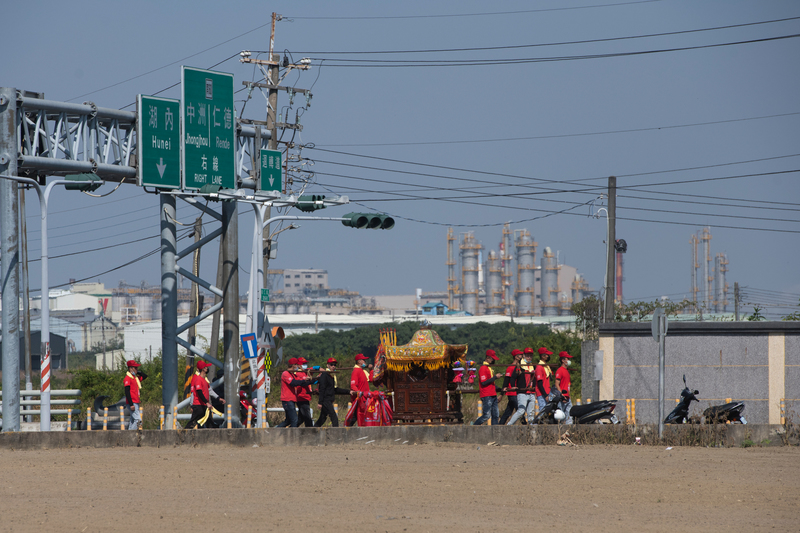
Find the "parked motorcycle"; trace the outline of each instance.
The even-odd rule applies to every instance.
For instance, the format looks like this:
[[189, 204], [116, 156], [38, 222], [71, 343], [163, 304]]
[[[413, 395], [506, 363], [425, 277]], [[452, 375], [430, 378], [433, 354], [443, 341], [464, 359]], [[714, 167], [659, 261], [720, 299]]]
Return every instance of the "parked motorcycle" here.
[[[583, 405], [575, 405], [569, 410], [574, 424], [605, 423], [620, 424], [619, 419], [614, 413], [616, 406], [616, 400], [602, 400]], [[602, 422], [606, 420], [609, 422]]]
[[734, 423], [748, 424], [746, 420], [742, 415], [745, 406], [743, 402], [731, 402], [726, 404], [718, 406], [714, 406], [707, 408], [703, 414], [706, 424], [723, 423], [729, 422]]
[[[574, 424], [605, 423], [600, 421], [607, 420], [609, 423], [618, 424], [619, 420], [613, 412], [616, 406], [616, 400], [604, 400], [582, 405], [577, 405], [572, 407], [569, 414], [572, 418]], [[562, 392], [554, 391], [547, 398], [547, 402], [534, 419], [534, 423], [541, 424], [551, 424], [557, 422], [557, 413], [563, 400]]]
[[691, 391], [686, 383], [685, 374], [683, 380], [685, 387], [681, 394], [680, 401], [673, 411], [668, 414], [664, 421], [665, 424], [682, 424], [689, 421], [689, 410], [692, 401], [699, 402], [697, 396], [700, 392], [697, 390]]

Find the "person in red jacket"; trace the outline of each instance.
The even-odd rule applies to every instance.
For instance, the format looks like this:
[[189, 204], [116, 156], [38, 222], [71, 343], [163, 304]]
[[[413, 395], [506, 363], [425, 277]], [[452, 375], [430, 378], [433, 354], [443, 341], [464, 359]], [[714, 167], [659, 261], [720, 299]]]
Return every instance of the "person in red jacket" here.
[[572, 356], [565, 351], [559, 352], [560, 365], [555, 374], [555, 384], [557, 389], [562, 393], [563, 399], [559, 406], [566, 416], [565, 423], [569, 424], [573, 423], [570, 414], [570, 410], [572, 406], [570, 395], [570, 388], [571, 378], [568, 369], [571, 363]]
[[123, 383], [125, 393], [127, 406], [131, 412], [131, 416], [128, 430], [136, 430], [141, 428], [142, 422], [140, 407], [140, 401], [141, 381], [147, 377], [136, 369], [141, 365], [134, 360], [128, 360], [127, 365], [128, 370]]
[[[296, 392], [297, 402], [296, 400], [299, 421], [297, 426], [304, 425], [307, 427], [313, 427], [314, 423], [310, 406], [311, 396], [311, 384], [296, 387]], [[306, 373], [308, 361], [302, 357], [297, 358], [298, 370], [295, 374], [295, 378], [299, 380], [310, 380], [309, 374]], [[313, 381], [308, 382], [313, 384]]]
[[486, 352], [485, 360], [478, 371], [480, 399], [483, 405], [483, 414], [472, 424], [477, 425], [482, 424], [491, 417], [491, 425], [497, 425], [499, 418], [499, 414], [495, 381], [499, 378], [503, 377], [504, 373], [495, 374], [490, 365], [499, 359], [494, 350], [489, 349]]
[[295, 357], [288, 360], [288, 369], [281, 374], [281, 400], [284, 411], [286, 415], [286, 419], [275, 427], [298, 427], [298, 419], [296, 406], [298, 401], [297, 394], [297, 388], [308, 384], [312, 381], [299, 379], [296, 377], [296, 373], [299, 369], [298, 361]]
[[535, 369], [535, 392], [538, 404], [540, 410], [542, 410], [546, 404], [546, 399], [550, 392], [550, 377], [552, 373], [548, 365], [549, 359], [553, 352], [549, 351], [546, 347], [540, 347], [538, 351], [540, 359]]
[[499, 425], [504, 425], [517, 409], [517, 387], [512, 381], [512, 376], [523, 355], [523, 352], [515, 348], [511, 353], [513, 360], [512, 364], [507, 367], [504, 377], [503, 386], [503, 392], [507, 398], [507, 402], [506, 407], [499, 421]]
[[[200, 359], [197, 363], [197, 371], [193, 376], [191, 382], [191, 392], [193, 396], [192, 409], [192, 415], [185, 429], [190, 429], [194, 428], [212, 406], [209, 393], [209, 384], [206, 378], [208, 369], [213, 365]], [[201, 426], [197, 428], [208, 427], [207, 425]]]
[[367, 366], [368, 358], [362, 354], [355, 355], [355, 365], [351, 375], [350, 386], [351, 402], [357, 405], [357, 417], [352, 417], [347, 421], [346, 426], [354, 426], [359, 419], [363, 419], [366, 409], [366, 402], [359, 393], [369, 392], [369, 382], [371, 379]]

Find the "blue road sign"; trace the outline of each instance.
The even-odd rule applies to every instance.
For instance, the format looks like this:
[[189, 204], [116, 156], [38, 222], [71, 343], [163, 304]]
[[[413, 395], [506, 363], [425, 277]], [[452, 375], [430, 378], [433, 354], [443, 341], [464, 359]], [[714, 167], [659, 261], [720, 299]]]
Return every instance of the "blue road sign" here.
[[253, 359], [257, 358], [257, 341], [255, 333], [249, 333], [240, 336], [242, 344], [245, 357], [249, 359]]

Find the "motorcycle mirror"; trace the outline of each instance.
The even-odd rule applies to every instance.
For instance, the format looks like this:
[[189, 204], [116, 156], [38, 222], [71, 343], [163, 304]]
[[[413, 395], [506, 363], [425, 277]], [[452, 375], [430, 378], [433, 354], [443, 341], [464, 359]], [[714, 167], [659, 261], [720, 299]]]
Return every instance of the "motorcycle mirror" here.
[[685, 387], [689, 388], [688, 387], [687, 383], [686, 385], [685, 373], [683, 376], [683, 380]]

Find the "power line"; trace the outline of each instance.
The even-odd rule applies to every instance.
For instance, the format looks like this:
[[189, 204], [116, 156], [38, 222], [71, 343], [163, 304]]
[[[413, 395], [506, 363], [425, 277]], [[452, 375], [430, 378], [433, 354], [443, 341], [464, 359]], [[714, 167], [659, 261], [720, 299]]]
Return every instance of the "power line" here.
[[[143, 73], [90, 92], [68, 99], [68, 102], [118, 86], [128, 82], [148, 75], [173, 65], [178, 64], [186, 60], [197, 56], [244, 36], [270, 25], [272, 23], [266, 23], [212, 46], [180, 59]], [[239, 53], [226, 59], [223, 62], [228, 60]]]
[[388, 16], [302, 16], [298, 17], [292, 16], [287, 16], [283, 19], [300, 20], [381, 20], [404, 19], [448, 18], [457, 18], [483, 16], [508, 15], [519, 14], [549, 12], [597, 8], [613, 7], [657, 2], [661, 0], [638, 0], [636, 1], [594, 5], [554, 8], [547, 8], [528, 10], [523, 10], [458, 14], [428, 15]]
[[[454, 171], [486, 175], [557, 184], [578, 184], [585, 180], [557, 180], [471, 169], [424, 163], [332, 150], [307, 145], [306, 148], [335, 154], [395, 163]], [[524, 187], [534, 188], [546, 191], [568, 193], [572, 192], [595, 193], [605, 190], [605, 185], [581, 189], [554, 189], [542, 186], [490, 182], [486, 180], [482, 180], [444, 176], [435, 174], [413, 173], [425, 177], [436, 177], [461, 181], [469, 181], [497, 186]], [[652, 194], [674, 195], [709, 198], [717, 198], [709, 196], [646, 190], [640, 191], [636, 188], [652, 185], [659, 185], [723, 179], [732, 179], [768, 175], [768, 173], [751, 174], [730, 176], [719, 178], [708, 178], [693, 180], [624, 186], [619, 186], [618, 189], [629, 189], [633, 192], [646, 192]], [[314, 161], [366, 169], [408, 174], [411, 173], [405, 171], [337, 162], [318, 160]], [[772, 203], [782, 205], [797, 205], [789, 202], [774, 202], [758, 200], [725, 198], [734, 201], [744, 201], [762, 203]], [[681, 171], [685, 169], [659, 171], [650, 173], [630, 174], [624, 176], [633, 176]], [[726, 166], [733, 163], [727, 163], [696, 168], [712, 168], [716, 166]], [[794, 157], [800, 154], [793, 154], [786, 156], [780, 156], [775, 158]], [[781, 172], [796, 172], [794, 170]], [[759, 160], [752, 160], [743, 163]]]
[[612, 58], [619, 57], [627, 57], [716, 48], [776, 41], [797, 38], [800, 34], [788, 34], [779, 36], [711, 44], [622, 52], [615, 52], [599, 54], [588, 54], [565, 56], [514, 58], [476, 59], [456, 60], [400, 60], [321, 58], [311, 58], [316, 61], [326, 60], [326, 66], [330, 68], [338, 67], [349, 68], [403, 68], [485, 66], [510, 65]]
[[778, 19], [695, 29], [656, 33], [595, 39], [514, 45], [436, 49], [399, 50], [367, 51], [304, 51], [295, 53], [307, 55], [315, 54], [332, 55], [365, 55], [398, 54], [441, 53], [452, 53], [522, 49], [532, 48], [608, 42], [679, 35], [738, 28], [798, 20], [800, 17], [789, 17]]
[[[357, 143], [335, 144], [323, 144], [317, 146], [340, 147], [371, 147], [394, 146], [441, 145], [483, 143], [506, 142], [581, 137], [628, 133], [636, 133], [702, 126], [722, 124], [800, 115], [800, 111], [754, 117], [702, 122], [686, 124], [652, 127], [578, 133], [531, 136], [513, 137], [489, 139], [471, 140], [412, 142], [386, 143]], [[607, 179], [605, 178], [586, 178], [590, 179]]]

